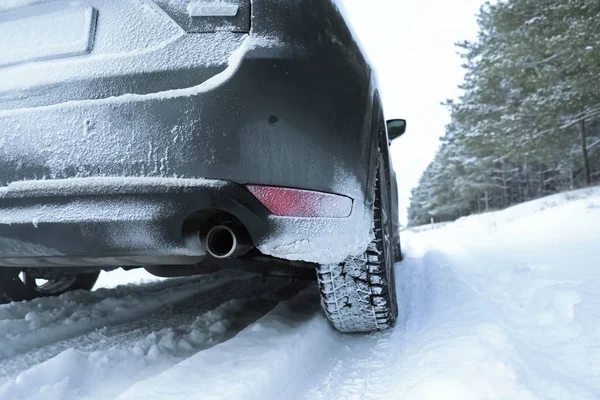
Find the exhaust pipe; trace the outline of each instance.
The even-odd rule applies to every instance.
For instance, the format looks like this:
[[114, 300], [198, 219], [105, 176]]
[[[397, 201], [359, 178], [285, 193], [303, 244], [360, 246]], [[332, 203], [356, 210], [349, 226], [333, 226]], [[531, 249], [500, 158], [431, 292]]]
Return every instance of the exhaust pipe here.
[[250, 236], [244, 228], [240, 228], [232, 224], [227, 223], [216, 226], [209, 230], [203, 241], [203, 246], [206, 250], [208, 254], [217, 259], [225, 259], [239, 257], [244, 255], [250, 251], [253, 247]]

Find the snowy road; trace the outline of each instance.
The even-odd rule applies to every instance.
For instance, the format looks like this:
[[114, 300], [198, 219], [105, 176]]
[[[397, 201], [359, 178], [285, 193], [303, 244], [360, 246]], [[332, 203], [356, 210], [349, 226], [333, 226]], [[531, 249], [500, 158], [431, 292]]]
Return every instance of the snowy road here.
[[396, 266], [400, 305], [403, 313], [395, 330], [367, 336], [344, 336], [333, 331], [321, 313], [315, 287], [304, 288], [275, 280], [262, 281], [260, 277], [227, 273], [219, 276], [170, 281], [67, 295], [60, 298], [0, 306], [0, 399], [355, 399], [473, 399], [600, 399], [600, 189], [555, 196], [496, 213], [470, 217], [436, 230], [404, 234], [407, 259]]
[[280, 301], [305, 286], [291, 285], [285, 280], [265, 280], [257, 275], [222, 273], [215, 276], [167, 281], [139, 286], [121, 287], [111, 290], [101, 290], [91, 293], [77, 292], [54, 299], [46, 299], [0, 307], [0, 399], [113, 399], [137, 381], [148, 379], [200, 351], [227, 340], [276, 306]]

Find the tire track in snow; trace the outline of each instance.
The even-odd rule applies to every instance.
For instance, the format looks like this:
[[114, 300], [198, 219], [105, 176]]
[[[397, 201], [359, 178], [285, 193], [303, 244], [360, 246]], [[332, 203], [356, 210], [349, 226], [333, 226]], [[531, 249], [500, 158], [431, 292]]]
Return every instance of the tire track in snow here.
[[[203, 292], [183, 302], [167, 306], [145, 319], [103, 329], [80, 338], [68, 340], [45, 350], [46, 354], [59, 353], [46, 362], [25, 371], [5, 384], [0, 389], [0, 399], [13, 399], [16, 392], [19, 399], [37, 398], [43, 393], [62, 399], [100, 399], [113, 398], [140, 379], [148, 379], [193, 354], [228, 339], [252, 322], [266, 313], [285, 297], [285, 290], [273, 294], [272, 290], [287, 286], [286, 280], [270, 279], [264, 282], [262, 277], [245, 274], [244, 279], [226, 282], [222, 285]], [[61, 370], [60, 374], [48, 376], [48, 370]]]
[[[363, 399], [377, 380], [382, 380], [386, 370], [385, 363], [394, 344], [392, 332], [369, 335], [343, 335], [333, 329], [322, 313], [317, 289], [309, 289], [294, 298], [280, 304], [272, 311], [251, 325], [231, 340], [199, 353], [149, 380], [138, 383], [120, 396], [118, 400], [130, 400], [143, 398], [178, 399], [195, 399], [200, 392], [203, 399], [239, 399], [247, 400], [282, 399]], [[422, 276], [416, 276], [425, 270], [416, 268], [405, 292], [415, 312], [426, 303], [423, 288], [427, 286]], [[397, 328], [398, 336], [402, 334], [401, 322]], [[398, 274], [400, 280], [407, 274]], [[400, 264], [409, 270], [409, 265]]]
[[47, 298], [37, 299], [31, 302], [14, 303], [0, 307], [0, 361], [13, 357], [25, 352], [67, 339], [85, 334], [90, 331], [110, 325], [114, 325], [141, 318], [169, 304], [179, 302], [194, 295], [209, 285], [220, 285], [223, 279], [232, 279], [232, 275], [221, 274], [188, 280], [177, 279], [172, 282], [162, 282], [145, 286], [129, 286], [108, 290], [104, 289], [94, 292], [80, 291], [66, 294], [57, 298]]
[[[215, 281], [207, 281], [203, 283], [203, 287], [197, 291], [188, 299], [184, 299], [180, 302], [169, 303], [165, 302], [162, 307], [150, 314], [146, 313], [137, 315], [130, 319], [114, 325], [108, 324], [84, 333], [80, 336], [71, 337], [34, 348], [2, 362], [0, 370], [0, 385], [10, 378], [25, 370], [43, 362], [71, 348], [87, 353], [98, 350], [107, 349], [119, 343], [119, 341], [125, 342], [134, 340], [166, 327], [171, 323], [178, 322], [185, 323], [184, 318], [192, 319], [216, 307], [230, 297], [230, 293], [239, 292], [234, 290], [235, 285], [239, 285], [238, 281], [224, 279]], [[196, 314], [190, 309], [197, 306]], [[175, 289], [179, 286], [171, 286], [170, 289]], [[153, 294], [161, 292], [149, 291]], [[157, 327], [162, 323], [161, 328]]]
[[322, 313], [318, 299], [318, 291], [313, 287], [288, 300], [281, 303], [262, 318], [250, 325], [235, 337], [228, 341], [196, 354], [175, 366], [148, 380], [137, 383], [119, 397], [119, 400], [154, 398], [163, 400], [176, 399], [268, 399], [286, 399], [288, 393], [297, 393], [297, 385], [307, 382], [303, 379], [312, 370], [318, 368], [319, 360], [324, 360], [324, 356], [329, 353], [328, 345], [321, 340], [324, 331], [332, 334], [332, 330]]
[[[311, 289], [288, 301], [280, 304], [271, 312], [247, 328], [231, 340], [199, 353], [149, 380], [138, 383], [120, 396], [118, 400], [130, 400], [143, 398], [178, 399], [195, 399], [201, 393], [203, 399], [225, 399], [262, 400], [266, 398], [289, 399], [321, 399], [325, 400], [411, 398], [427, 398], [426, 390], [430, 379], [435, 380], [437, 354], [444, 354], [445, 346], [461, 345], [468, 350], [472, 339], [470, 334], [461, 337], [461, 332], [473, 325], [474, 319], [461, 319], [472, 312], [479, 318], [479, 304], [473, 304], [474, 296], [448, 266], [440, 265], [425, 256], [415, 256], [398, 265], [397, 284], [404, 312], [394, 330], [372, 335], [341, 335], [331, 328], [320, 310], [317, 291]], [[453, 372], [444, 370], [442, 376]]]
[[92, 291], [77, 291], [69, 292], [58, 297], [53, 297], [39, 298], [34, 300], [15, 303], [8, 303], [0, 304], [0, 324], [4, 325], [6, 321], [13, 321], [24, 319], [26, 315], [32, 312], [40, 313], [56, 311], [60, 309], [67, 313], [76, 306], [81, 307], [90, 306], [103, 300], [108, 297], [119, 299], [129, 296], [152, 292], [158, 292], [196, 282], [212, 279], [212, 276], [200, 276], [192, 278], [177, 278], [136, 285], [124, 285], [109, 289], [102, 288]]

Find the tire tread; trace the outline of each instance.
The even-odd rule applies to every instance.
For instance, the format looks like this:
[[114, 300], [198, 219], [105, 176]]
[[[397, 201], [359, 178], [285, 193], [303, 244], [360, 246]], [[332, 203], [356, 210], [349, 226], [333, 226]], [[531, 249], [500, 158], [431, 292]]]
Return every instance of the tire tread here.
[[[395, 299], [395, 294], [390, 292], [390, 285], [383, 248], [383, 230], [380, 219], [374, 217], [374, 232], [375, 239], [370, 243], [366, 252], [359, 256], [349, 258], [341, 264], [333, 264], [321, 265], [317, 267], [317, 276], [321, 293], [322, 306], [328, 319], [338, 331], [346, 333], [365, 333], [385, 330], [393, 326], [397, 317], [395, 312], [396, 308], [391, 304]], [[374, 209], [376, 216], [381, 207], [380, 192], [377, 185]], [[391, 253], [394, 260], [395, 247]], [[375, 184], [379, 185], [379, 177]], [[395, 283], [391, 282], [392, 290]]]

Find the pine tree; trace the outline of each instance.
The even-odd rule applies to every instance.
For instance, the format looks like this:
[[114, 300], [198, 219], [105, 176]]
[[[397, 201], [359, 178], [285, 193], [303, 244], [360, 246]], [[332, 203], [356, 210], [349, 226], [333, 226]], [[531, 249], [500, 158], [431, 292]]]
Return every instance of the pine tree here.
[[600, 90], [600, 2], [589, 0], [505, 0], [495, 4], [485, 3], [478, 16], [479, 33], [476, 41], [457, 44], [466, 72], [460, 98], [445, 102], [452, 118], [437, 154], [412, 193], [409, 220], [411, 225], [427, 223], [432, 216], [439, 220], [449, 220], [476, 212], [505, 207], [545, 195], [592, 184], [600, 180]]

